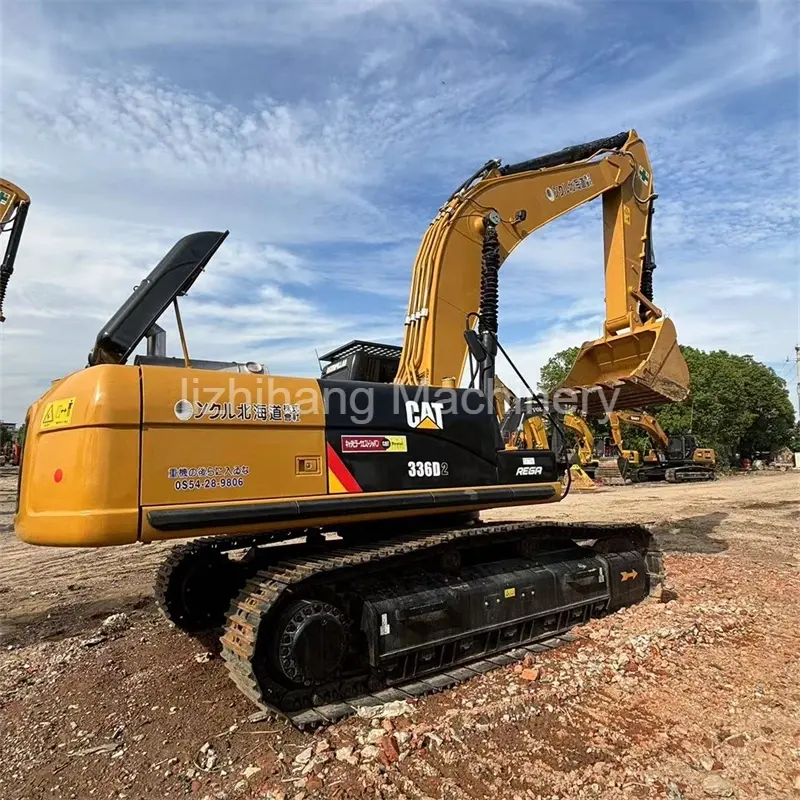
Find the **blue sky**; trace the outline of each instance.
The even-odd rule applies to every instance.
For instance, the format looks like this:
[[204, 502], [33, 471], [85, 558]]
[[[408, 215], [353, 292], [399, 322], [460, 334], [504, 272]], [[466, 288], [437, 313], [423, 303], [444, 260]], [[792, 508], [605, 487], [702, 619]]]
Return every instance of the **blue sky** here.
[[[798, 331], [798, 283], [800, 212], [799, 6], [792, 0], [606, 2], [602, 0], [361, 0], [313, 2], [47, 2], [27, 1], [2, 7], [2, 174], [26, 188], [34, 202], [7, 298], [2, 336], [2, 417], [15, 420], [52, 379], [81, 367], [100, 327], [177, 238], [196, 229], [231, 229], [231, 235], [183, 305], [191, 352], [199, 357], [265, 361], [273, 374], [317, 374], [314, 348], [320, 352], [355, 337], [400, 342], [414, 254], [426, 226], [450, 191], [490, 157], [511, 162], [634, 127], [647, 142], [657, 185], [655, 300], [675, 321], [681, 343], [755, 355], [788, 377]], [[549, 354], [598, 335], [603, 313], [602, 232], [599, 203], [593, 203], [532, 236], [515, 251], [501, 271], [501, 338], [533, 383]]]

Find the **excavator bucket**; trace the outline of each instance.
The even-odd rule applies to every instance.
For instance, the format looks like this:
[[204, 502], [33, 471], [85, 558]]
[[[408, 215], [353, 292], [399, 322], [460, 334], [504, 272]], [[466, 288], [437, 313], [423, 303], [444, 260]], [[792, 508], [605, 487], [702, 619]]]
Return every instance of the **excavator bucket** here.
[[570, 466], [571, 478], [571, 489], [578, 491], [592, 491], [597, 489], [597, 485], [593, 481], [580, 465], [574, 464]]
[[578, 393], [578, 404], [590, 415], [601, 415], [610, 410], [634, 409], [653, 404], [662, 404], [683, 401], [689, 394], [689, 374], [687, 365], [678, 345], [675, 327], [670, 318], [646, 322], [635, 329], [583, 344], [569, 374], [559, 388], [572, 390]]

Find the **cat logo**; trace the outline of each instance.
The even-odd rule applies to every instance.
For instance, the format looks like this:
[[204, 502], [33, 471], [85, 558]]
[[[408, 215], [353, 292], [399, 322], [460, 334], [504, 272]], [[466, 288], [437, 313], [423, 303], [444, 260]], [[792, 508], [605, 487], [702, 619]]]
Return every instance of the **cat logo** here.
[[407, 422], [410, 428], [437, 430], [443, 429], [443, 409], [444, 403], [423, 401], [419, 402], [410, 400], [405, 403]]

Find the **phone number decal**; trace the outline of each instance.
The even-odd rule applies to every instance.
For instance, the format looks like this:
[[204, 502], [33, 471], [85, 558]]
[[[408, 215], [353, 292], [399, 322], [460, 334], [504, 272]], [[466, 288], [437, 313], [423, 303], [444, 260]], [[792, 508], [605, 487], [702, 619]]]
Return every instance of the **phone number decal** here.
[[178, 480], [174, 482], [174, 488], [178, 491], [185, 491], [234, 488], [240, 488], [244, 486], [244, 478], [207, 478], [205, 479], [190, 479]]
[[250, 472], [249, 465], [218, 465], [195, 467], [169, 467], [167, 471], [167, 477], [174, 482], [174, 490], [179, 491], [212, 490], [219, 489], [240, 488], [244, 486], [244, 479]]

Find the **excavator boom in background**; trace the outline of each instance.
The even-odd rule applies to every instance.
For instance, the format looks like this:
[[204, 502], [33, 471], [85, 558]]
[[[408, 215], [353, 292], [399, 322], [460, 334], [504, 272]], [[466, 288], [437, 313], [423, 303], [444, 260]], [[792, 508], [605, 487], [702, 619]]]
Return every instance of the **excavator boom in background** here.
[[[539, 400], [532, 398], [518, 398], [499, 377], [495, 375], [495, 402], [496, 412], [500, 425], [501, 437], [506, 449], [515, 449], [566, 450], [561, 424], [576, 434], [575, 463], [570, 463], [572, 489], [587, 490], [597, 489], [593, 479], [597, 464], [593, 454], [594, 437], [587, 423], [578, 415], [569, 413], [560, 417], [547, 410]], [[545, 420], [546, 415], [550, 419], [552, 442], [549, 437]], [[572, 461], [567, 455], [566, 460]]]
[[[584, 347], [568, 381], [592, 404], [603, 387], [618, 390], [620, 403], [679, 400], [688, 393], [688, 375], [672, 325], [651, 302], [652, 173], [643, 142], [632, 131], [511, 166], [490, 162], [457, 190], [428, 229], [414, 267], [409, 315], [403, 348], [356, 341], [332, 352], [319, 379], [272, 376], [257, 362], [199, 360], [191, 357], [177, 306], [228, 234], [209, 230], [184, 237], [172, 248], [98, 333], [86, 367], [54, 382], [28, 410], [15, 528], [20, 539], [37, 545], [90, 547], [194, 538], [173, 549], [156, 577], [156, 601], [169, 619], [187, 632], [222, 628], [222, 653], [232, 678], [250, 699], [301, 726], [330, 722], [369, 705], [440, 689], [528, 653], [577, 624], [641, 601], [661, 578], [662, 562], [648, 530], [640, 526], [480, 521], [480, 510], [561, 501], [570, 490], [569, 463], [558, 446], [533, 447], [534, 429], [513, 449], [504, 445], [494, 400], [498, 320], [497, 269], [513, 247], [534, 229], [596, 197], [603, 196], [607, 286], [605, 335]], [[183, 358], [167, 358], [159, 317], [174, 306]], [[458, 388], [469, 350], [476, 386]]]
[[0, 235], [7, 232], [9, 234], [0, 268], [0, 323], [5, 321], [3, 306], [8, 284], [12, 274], [30, 203], [30, 197], [19, 187], [7, 180], [0, 178]]
[[622, 450], [623, 442], [621, 428], [622, 422], [645, 431], [654, 445], [641, 467], [638, 461], [627, 471], [634, 482], [656, 481], [681, 482], [712, 480], [716, 478], [716, 455], [713, 449], [699, 447], [696, 438], [691, 434], [667, 435], [656, 418], [645, 412], [634, 412], [625, 410], [609, 412], [609, 419], [613, 440], [621, 455], [627, 452]]

